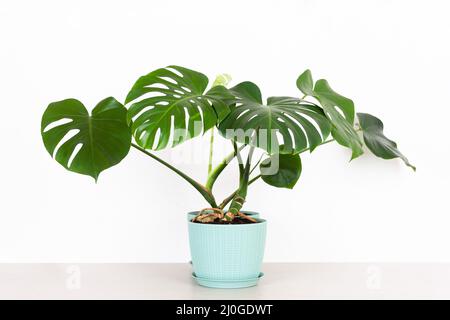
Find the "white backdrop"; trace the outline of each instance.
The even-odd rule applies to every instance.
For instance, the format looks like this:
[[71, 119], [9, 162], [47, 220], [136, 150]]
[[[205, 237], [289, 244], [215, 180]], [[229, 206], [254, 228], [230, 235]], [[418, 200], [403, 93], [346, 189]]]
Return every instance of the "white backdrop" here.
[[[183, 181], [163, 167], [133, 150], [123, 162], [102, 174], [97, 185], [91, 178], [67, 172], [47, 155], [40, 138], [40, 117], [48, 103], [70, 97], [78, 98], [90, 109], [103, 98], [111, 95], [122, 101], [133, 83], [140, 76], [160, 67], [177, 64], [203, 72], [211, 78], [225, 72], [232, 75], [235, 83], [245, 80], [255, 81], [265, 95], [299, 95], [294, 82], [303, 69], [310, 68], [316, 78], [325, 77], [337, 91], [352, 98], [358, 110], [375, 114], [384, 121], [387, 135], [398, 142], [400, 148], [418, 168], [415, 174], [398, 160], [385, 161], [366, 155], [349, 163], [350, 152], [337, 145], [327, 145], [304, 157], [302, 177], [294, 191], [270, 188], [261, 181], [252, 185], [246, 208], [258, 211], [269, 221], [266, 261], [450, 261], [449, 159], [448, 127], [449, 119], [450, 26], [448, 1], [205, 1], [56, 1], [44, 0], [36, 1], [0, 0], [0, 87], [2, 119], [0, 129], [0, 262], [37, 261], [92, 262], [96, 261], [183, 262], [189, 259], [185, 212], [206, 206], [201, 198]], [[217, 188], [218, 194], [223, 197], [236, 187], [235, 167], [231, 166]], [[179, 166], [202, 181], [206, 174], [206, 162], [184, 161]], [[205, 142], [207, 137], [160, 154], [167, 159], [173, 159], [180, 150], [188, 152]]]

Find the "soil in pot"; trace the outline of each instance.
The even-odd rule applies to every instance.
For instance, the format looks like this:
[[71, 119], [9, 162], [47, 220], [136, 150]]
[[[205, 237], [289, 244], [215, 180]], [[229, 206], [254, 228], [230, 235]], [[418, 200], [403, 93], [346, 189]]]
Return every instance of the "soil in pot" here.
[[235, 217], [234, 219], [230, 221], [217, 218], [213, 221], [211, 222], [205, 223], [197, 221], [193, 221], [194, 223], [207, 224], [248, 224], [259, 223], [258, 221], [254, 222], [250, 221], [250, 220], [239, 217]]

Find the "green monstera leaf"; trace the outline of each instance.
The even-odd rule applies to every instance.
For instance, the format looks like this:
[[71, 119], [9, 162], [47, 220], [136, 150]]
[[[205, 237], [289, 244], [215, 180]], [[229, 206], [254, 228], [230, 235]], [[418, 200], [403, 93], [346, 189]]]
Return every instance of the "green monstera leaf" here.
[[295, 185], [300, 177], [302, 169], [302, 165], [300, 156], [298, 154], [294, 155], [290, 154], [275, 154], [264, 160], [260, 165], [261, 177], [263, 181], [270, 185], [275, 187], [292, 189]]
[[303, 74], [300, 75], [297, 81], [297, 87], [306, 95], [312, 96], [318, 100], [322, 106], [327, 117], [331, 121], [332, 125], [331, 133], [338, 143], [351, 149], [352, 151], [352, 160], [363, 153], [362, 142], [354, 128], [355, 112], [353, 101], [337, 93], [332, 89], [327, 81], [323, 79], [319, 80], [315, 83], [314, 88], [312, 86], [313, 82], [310, 70], [306, 70]]
[[78, 173], [88, 175], [97, 180], [100, 172], [119, 163], [129, 152], [131, 141], [131, 133], [126, 121], [126, 110], [123, 105], [113, 98], [109, 97], [99, 102], [90, 115], [82, 103], [74, 98], [51, 103], [43, 114], [41, 125], [41, 132], [44, 144], [48, 152], [63, 166], [68, 170]]
[[403, 160], [406, 165], [410, 167], [415, 171], [416, 169], [408, 160], [398, 149], [396, 143], [385, 136], [383, 132], [384, 126], [382, 121], [376, 117], [372, 115], [365, 113], [358, 113], [359, 124], [363, 132], [364, 141], [369, 150], [375, 155], [379, 157], [384, 159], [388, 159], [399, 158]]
[[301, 92], [303, 92], [305, 95], [314, 96], [314, 84], [312, 76], [311, 71], [308, 69], [299, 76], [296, 83]]
[[[295, 154], [309, 147], [311, 151], [326, 139], [330, 132], [330, 125], [321, 108], [296, 98], [288, 97], [268, 97], [267, 103], [263, 103], [260, 90], [253, 82], [243, 82], [229, 90], [236, 98], [236, 104], [231, 109], [231, 113], [219, 124], [219, 131], [225, 138], [232, 139], [241, 143], [249, 143], [265, 150], [270, 154], [281, 152], [287, 154]], [[256, 139], [252, 137], [256, 129]], [[283, 150], [279, 149], [283, 143]]]
[[126, 104], [133, 102], [128, 111], [128, 120], [132, 125], [132, 132], [137, 143], [143, 148], [157, 150], [175, 146], [206, 131], [214, 126], [229, 113], [228, 100], [232, 98], [225, 87], [219, 85], [206, 92], [205, 91], [208, 85], [208, 78], [201, 73], [178, 66], [171, 66], [159, 69], [139, 78], [127, 95]]

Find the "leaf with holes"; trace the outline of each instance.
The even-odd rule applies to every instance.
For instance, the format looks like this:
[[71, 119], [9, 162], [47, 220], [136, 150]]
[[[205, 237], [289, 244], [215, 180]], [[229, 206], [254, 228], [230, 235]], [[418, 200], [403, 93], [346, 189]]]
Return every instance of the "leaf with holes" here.
[[410, 167], [415, 171], [416, 169], [408, 160], [397, 148], [397, 144], [393, 141], [389, 139], [385, 136], [383, 132], [384, 126], [382, 121], [376, 117], [372, 115], [365, 113], [359, 113], [357, 114], [360, 126], [363, 132], [364, 141], [367, 147], [371, 150], [373, 154], [384, 159], [388, 159], [399, 158], [403, 160], [406, 165]]
[[[231, 108], [231, 113], [219, 124], [219, 131], [225, 138], [232, 139], [241, 143], [249, 143], [265, 150], [270, 154], [281, 152], [287, 154], [295, 154], [307, 148], [313, 150], [330, 134], [330, 124], [320, 107], [296, 98], [288, 97], [269, 97], [266, 104], [263, 104], [260, 90], [253, 82], [242, 82], [230, 90], [236, 97], [236, 105]], [[257, 129], [257, 139], [252, 139], [251, 135]], [[280, 144], [284, 144], [283, 150], [280, 150]]]
[[43, 114], [41, 125], [41, 132], [44, 144], [48, 152], [62, 165], [67, 169], [74, 172], [91, 176], [97, 181], [100, 172], [117, 164], [128, 154], [131, 142], [131, 133], [126, 121], [126, 110], [123, 105], [113, 98], [109, 97], [99, 102], [90, 115], [82, 103], [74, 98], [51, 103]]
[[302, 169], [302, 166], [300, 156], [298, 154], [294, 155], [290, 154], [275, 154], [266, 159], [260, 164], [261, 178], [268, 184], [276, 187], [292, 189], [295, 185], [300, 177]]
[[158, 69], [138, 79], [127, 96], [126, 103], [133, 102], [128, 112], [128, 121], [132, 123], [132, 131], [135, 139], [140, 146], [146, 149], [160, 150], [169, 146], [173, 147], [189, 139], [197, 136], [213, 127], [227, 115], [229, 111], [227, 101], [229, 94], [226, 88], [222, 86], [217, 86], [205, 93], [208, 83], [208, 78], [201, 73], [178, 66], [170, 66], [166, 68]]

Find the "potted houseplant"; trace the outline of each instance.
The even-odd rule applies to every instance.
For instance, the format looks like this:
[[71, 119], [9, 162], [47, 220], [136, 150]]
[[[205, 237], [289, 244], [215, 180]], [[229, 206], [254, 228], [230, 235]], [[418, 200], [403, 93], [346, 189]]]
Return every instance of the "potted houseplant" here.
[[[41, 124], [41, 133], [46, 150], [67, 170], [90, 176], [97, 180], [102, 171], [119, 163], [132, 147], [173, 171], [197, 190], [207, 203], [209, 207], [188, 215], [189, 233], [194, 276], [200, 284], [212, 287], [244, 287], [256, 284], [261, 274], [266, 228], [266, 222], [256, 213], [242, 211], [249, 187], [255, 181], [259, 179], [272, 186], [282, 188], [293, 188], [301, 175], [301, 154], [333, 141], [351, 150], [351, 160], [363, 154], [363, 144], [377, 156], [385, 159], [400, 158], [409, 166], [415, 169], [397, 148], [396, 144], [383, 135], [383, 124], [377, 117], [364, 113], [355, 114], [354, 105], [351, 100], [333, 91], [326, 80], [319, 80], [314, 83], [309, 69], [297, 78], [297, 86], [300, 91], [298, 97], [274, 96], [263, 102], [259, 88], [253, 82], [242, 82], [231, 88], [227, 88], [229, 78], [225, 75], [219, 76], [209, 88], [206, 75], [178, 66], [168, 66], [154, 71], [139, 78], [129, 92], [123, 104], [111, 97], [104, 99], [89, 113], [79, 100], [69, 99], [51, 103], [44, 112]], [[203, 185], [156, 155], [154, 151], [176, 146], [209, 131], [211, 133], [207, 181]], [[236, 159], [239, 182], [234, 191], [219, 203], [213, 193], [213, 185], [232, 159]], [[212, 167], [212, 154], [214, 142], [214, 130], [231, 141], [232, 151], [216, 166]], [[254, 149], [262, 150], [265, 158], [254, 159]]]

